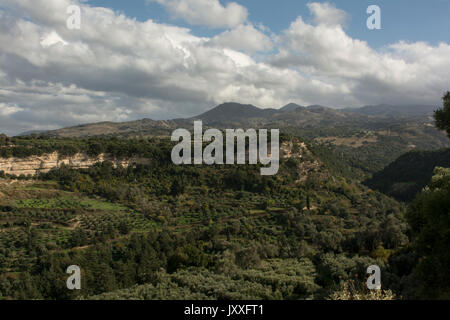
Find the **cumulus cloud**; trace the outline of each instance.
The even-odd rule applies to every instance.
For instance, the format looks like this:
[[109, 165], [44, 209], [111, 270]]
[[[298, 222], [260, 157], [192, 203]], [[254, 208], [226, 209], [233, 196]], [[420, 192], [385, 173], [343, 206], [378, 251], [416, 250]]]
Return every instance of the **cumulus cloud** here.
[[348, 14], [344, 11], [337, 8], [329, 3], [325, 2], [326, 3], [308, 3], [307, 6], [313, 15], [315, 24], [323, 24], [332, 26], [337, 25], [343, 25], [347, 22], [348, 18]]
[[246, 8], [234, 2], [229, 2], [224, 6], [217, 0], [147, 0], [147, 2], [156, 2], [165, 7], [174, 17], [183, 19], [184, 20], [192, 25], [203, 25], [214, 28], [233, 27], [237, 26], [247, 20], [248, 13]]
[[61, 43], [61, 44], [66, 45], [67, 45], [67, 42], [62, 39], [57, 33], [53, 31], [53, 32], [50, 33], [41, 38], [41, 45], [44, 47], [49, 47], [53, 45]]
[[240, 51], [244, 51], [248, 53], [254, 53], [260, 51], [264, 51], [272, 49], [272, 43], [271, 39], [262, 32], [249, 23], [245, 25], [240, 25], [235, 28], [231, 30], [228, 30], [214, 37], [211, 41], [212, 44], [217, 46], [231, 48]]
[[21, 108], [17, 107], [18, 106], [14, 104], [10, 104], [0, 103], [0, 115], [6, 117], [18, 112], [22, 110]]
[[[35, 127], [62, 126], [78, 123], [109, 120], [119, 121], [149, 117], [158, 119], [194, 115], [217, 103], [230, 100], [253, 102], [265, 106], [276, 104], [275, 91], [264, 87], [264, 82], [257, 83], [262, 78], [276, 77], [285, 71], [274, 71], [269, 66], [255, 63], [249, 55], [229, 47], [211, 46], [208, 39], [194, 36], [187, 29], [156, 23], [152, 21], [138, 22], [104, 8], [93, 8], [82, 4], [82, 24], [80, 30], [67, 30], [64, 18], [55, 23], [53, 17], [58, 15], [56, 11], [66, 12], [64, 4], [69, 5], [69, 1], [62, 0], [53, 2], [41, 1], [45, 6], [46, 12], [35, 11], [39, 1], [8, 1], [11, 10], [4, 11], [1, 23], [0, 43], [5, 44], [0, 50], [0, 102], [15, 103], [24, 110], [14, 116], [14, 121], [21, 123], [30, 122]], [[15, 133], [23, 129], [19, 125]]]
[[[313, 17], [314, 24], [307, 24], [302, 17], [298, 17], [279, 38], [279, 52], [269, 59], [273, 65], [282, 68], [289, 68], [308, 73], [312, 78], [317, 77], [332, 85], [344, 84], [350, 94], [362, 104], [393, 103], [433, 103], [449, 86], [450, 65], [447, 58], [450, 52], [450, 44], [442, 43], [437, 46], [432, 46], [424, 42], [408, 44], [402, 41], [391, 45], [380, 52], [373, 49], [364, 41], [352, 38], [344, 31], [342, 23], [345, 21], [340, 11], [327, 4], [314, 3], [308, 5]], [[336, 17], [330, 19], [334, 23], [327, 23], [325, 17]]]
[[[449, 88], [449, 65], [450, 47], [446, 42], [434, 47], [425, 43], [398, 42], [380, 51], [372, 49], [366, 42], [351, 38], [343, 29], [344, 17], [339, 10], [327, 4], [309, 4], [313, 21], [306, 24], [304, 17], [298, 17], [289, 28], [273, 39], [267, 36], [265, 30], [241, 19], [228, 30], [209, 38], [196, 36], [188, 29], [147, 20], [140, 22], [105, 8], [92, 7], [81, 1], [82, 22], [80, 30], [70, 30], [66, 28], [67, 8], [74, 1], [64, 0], [3, 0], [0, 15], [0, 132], [15, 134], [33, 129], [50, 129], [82, 123], [101, 121], [123, 121], [144, 118], [162, 119], [193, 116], [202, 112], [217, 104], [228, 101], [254, 104], [263, 107], [278, 107], [289, 102], [304, 104], [321, 104], [340, 107], [382, 103], [438, 103], [443, 91]], [[333, 23], [325, 23], [325, 17], [333, 17]]]

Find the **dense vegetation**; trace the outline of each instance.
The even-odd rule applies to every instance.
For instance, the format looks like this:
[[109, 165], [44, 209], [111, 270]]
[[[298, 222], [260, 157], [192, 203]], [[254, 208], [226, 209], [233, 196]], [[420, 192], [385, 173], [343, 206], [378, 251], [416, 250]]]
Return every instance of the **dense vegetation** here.
[[[389, 257], [408, 245], [407, 226], [403, 219], [404, 208], [400, 204], [353, 181], [335, 177], [311, 154], [283, 160], [279, 175], [262, 178], [257, 166], [175, 166], [167, 158], [166, 148], [158, 147], [170, 143], [159, 141], [152, 149], [151, 164], [116, 168], [106, 161], [87, 169], [75, 170], [64, 166], [30, 180], [2, 187], [0, 242], [0, 291], [5, 298], [72, 298], [76, 295], [86, 297], [146, 283], [146, 296], [164, 298], [170, 295], [162, 288], [171, 287], [171, 294], [178, 296], [221, 298], [240, 297], [286, 299], [327, 297], [345, 280], [365, 277], [365, 267], [376, 262], [389, 274]], [[80, 265], [83, 272], [83, 285], [80, 293], [65, 289], [66, 267], [72, 264]], [[186, 281], [195, 275], [210, 278], [203, 290]], [[67, 145], [83, 143], [67, 139]], [[145, 139], [143, 145], [154, 143]], [[62, 146], [62, 139], [54, 143]]]
[[[450, 298], [449, 257], [450, 175], [448, 169], [435, 169], [435, 165], [448, 166], [449, 151], [407, 153], [380, 173], [376, 174], [368, 185], [403, 200], [410, 200], [423, 186], [428, 185], [408, 206], [362, 184], [360, 180], [386, 160], [369, 162], [369, 155], [381, 146], [370, 142], [386, 135], [367, 133], [359, 135], [352, 148], [344, 136], [334, 145], [311, 137], [306, 144], [293, 133], [282, 137], [284, 154], [278, 175], [261, 177], [258, 165], [234, 166], [174, 166], [170, 159], [171, 141], [163, 138], [122, 139], [118, 137], [95, 137], [74, 139], [43, 136], [12, 138], [0, 135], [0, 157], [23, 157], [53, 152], [67, 157], [80, 152], [93, 156], [104, 153], [123, 158], [137, 156], [147, 158], [148, 164], [133, 164], [125, 168], [106, 161], [78, 171], [65, 165], [34, 177], [0, 176], [0, 299], [339, 299]], [[366, 267], [374, 264], [381, 266], [383, 291], [375, 293], [365, 289]], [[66, 288], [66, 267], [77, 264], [82, 270], [82, 290], [71, 291]], [[389, 153], [389, 144], [383, 150], [385, 156]], [[386, 139], [398, 139], [388, 135]]]
[[58, 152], [61, 157], [72, 156], [78, 153], [85, 153], [90, 156], [96, 156], [102, 153], [106, 153], [112, 156], [122, 158], [128, 158], [134, 156], [139, 156], [153, 158], [163, 155], [167, 160], [167, 150], [170, 158], [169, 145], [167, 141], [163, 142], [156, 138], [144, 139], [120, 139], [116, 137], [105, 137], [72, 139], [56, 138], [45, 135], [37, 135], [22, 137], [8, 137], [5, 135], [0, 135], [0, 158], [8, 158], [12, 157], [23, 158], [36, 155], [38, 156], [54, 152]]
[[441, 130], [445, 130], [449, 138], [450, 136], [450, 91], [447, 91], [447, 92], [442, 99], [443, 99], [443, 107], [435, 111], [435, 115], [436, 127]]
[[445, 167], [450, 167], [450, 148], [436, 151], [412, 151], [404, 154], [394, 161], [381, 171], [374, 174], [372, 178], [368, 179], [364, 183], [371, 188], [384, 193], [401, 201], [411, 201], [429, 182], [433, 174], [434, 168], [438, 166]]
[[441, 168], [437, 168], [430, 184], [413, 202], [408, 209], [407, 217], [411, 227], [413, 238], [413, 248], [419, 257], [419, 262], [417, 266], [414, 270], [415, 279], [419, 282], [418, 287], [419, 295], [433, 298], [450, 299], [450, 277], [448, 273], [450, 262], [450, 253], [449, 249], [450, 241], [450, 169]]

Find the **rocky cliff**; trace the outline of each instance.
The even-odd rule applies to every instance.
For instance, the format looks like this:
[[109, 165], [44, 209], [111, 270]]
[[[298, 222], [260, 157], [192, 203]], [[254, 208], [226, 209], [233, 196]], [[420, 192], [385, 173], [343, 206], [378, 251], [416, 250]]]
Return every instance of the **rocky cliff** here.
[[[56, 152], [37, 156], [32, 156], [24, 158], [11, 157], [11, 158], [0, 158], [0, 170], [7, 174], [19, 176], [23, 174], [32, 176], [38, 173], [45, 173], [64, 164], [75, 169], [87, 168], [99, 162], [110, 161], [115, 166], [127, 167], [133, 164], [150, 164], [150, 159], [140, 157], [122, 158], [117, 158], [107, 154], [101, 154], [95, 157], [89, 156], [84, 153], [78, 153], [72, 156], [61, 156]], [[316, 161], [305, 161], [304, 156], [312, 157], [311, 153], [307, 148], [304, 142], [294, 141], [284, 141], [280, 147], [280, 156], [283, 158], [294, 158], [300, 160], [300, 167], [304, 172], [317, 168], [320, 164]], [[270, 155], [270, 147], [268, 149]]]
[[4, 171], [4, 173], [18, 176], [22, 174], [25, 175], [34, 175], [41, 172], [45, 173], [54, 168], [57, 168], [64, 164], [73, 168], [79, 169], [82, 168], [87, 168], [98, 162], [110, 161], [116, 166], [122, 165], [120, 166], [127, 167], [133, 163], [144, 164], [149, 163], [149, 159], [135, 157], [124, 159], [118, 159], [106, 154], [101, 154], [96, 157], [91, 157], [82, 153], [78, 153], [72, 156], [62, 157], [56, 152], [48, 154], [45, 154], [41, 156], [34, 156], [23, 158], [0, 158], [0, 171]]

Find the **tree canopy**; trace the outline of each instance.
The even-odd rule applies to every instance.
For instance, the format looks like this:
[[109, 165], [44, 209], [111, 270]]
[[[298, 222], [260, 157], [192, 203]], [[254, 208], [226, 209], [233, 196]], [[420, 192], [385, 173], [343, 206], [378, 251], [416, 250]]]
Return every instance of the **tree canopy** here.
[[446, 131], [449, 138], [450, 138], [450, 91], [447, 91], [447, 92], [442, 99], [443, 99], [443, 108], [436, 110], [434, 115], [436, 126], [438, 129]]

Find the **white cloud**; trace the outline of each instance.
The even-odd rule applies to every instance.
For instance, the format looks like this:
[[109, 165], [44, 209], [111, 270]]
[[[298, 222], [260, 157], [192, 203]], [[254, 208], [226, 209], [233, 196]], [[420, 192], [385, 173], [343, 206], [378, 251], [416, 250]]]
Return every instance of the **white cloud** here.
[[67, 42], [62, 39], [56, 32], [52, 31], [52, 32], [48, 34], [41, 38], [41, 45], [46, 48], [51, 46], [57, 44], [67, 45]]
[[[356, 101], [361, 104], [394, 103], [434, 103], [449, 86], [450, 65], [448, 61], [450, 50], [450, 44], [442, 43], [436, 47], [423, 43], [408, 44], [401, 42], [392, 45], [380, 52], [373, 49], [364, 41], [352, 38], [345, 33], [342, 24], [344, 20], [336, 9], [330, 6], [316, 3], [308, 6], [314, 18], [314, 24], [305, 23], [302, 17], [298, 17], [279, 38], [279, 52], [274, 56], [270, 58], [272, 64], [281, 68], [289, 68], [306, 73], [312, 78], [319, 78], [331, 85], [343, 84]], [[325, 23], [328, 16], [336, 18], [329, 19], [334, 23]]]
[[184, 20], [192, 25], [203, 25], [214, 28], [231, 27], [237, 26], [247, 20], [248, 13], [246, 8], [234, 2], [229, 2], [224, 6], [217, 0], [147, 0], [147, 2], [157, 2], [166, 8], [174, 17], [183, 19]]
[[[65, 0], [2, 0], [3, 11], [0, 21], [0, 130], [11, 134], [32, 129], [47, 129], [95, 121], [122, 121], [150, 117], [156, 119], [186, 117], [198, 114], [217, 104], [228, 101], [254, 104], [263, 107], [277, 107], [292, 101], [302, 104], [321, 104], [333, 106], [351, 106], [382, 103], [439, 103], [442, 93], [450, 87], [449, 43], [434, 46], [424, 43], [412, 43], [398, 42], [380, 51], [372, 49], [366, 42], [351, 38], [342, 27], [344, 20], [340, 12], [328, 5], [309, 4], [313, 19], [310, 25], [301, 16], [273, 41], [260, 28], [241, 21], [230, 30], [210, 38], [194, 36], [189, 29], [148, 21], [140, 22], [105, 8], [94, 8], [82, 2], [82, 22], [80, 31], [66, 29], [67, 7], [73, 1]], [[323, 23], [326, 16], [333, 17], [333, 23]]]
[[344, 25], [347, 21], [349, 17], [345, 11], [338, 9], [334, 6], [329, 3], [325, 2], [326, 3], [320, 3], [314, 2], [312, 3], [308, 3], [307, 5], [314, 17], [314, 22], [317, 24], [323, 24], [332, 26], [335, 25]]
[[14, 104], [10, 104], [0, 103], [0, 115], [6, 117], [11, 115], [20, 111], [22, 111], [22, 109], [18, 107], [18, 106]]
[[272, 49], [272, 42], [270, 38], [250, 24], [240, 25], [235, 28], [231, 30], [226, 31], [214, 37], [211, 41], [212, 44], [223, 47], [227, 47], [236, 50], [244, 51], [248, 53], [254, 53], [260, 51], [264, 51]]

